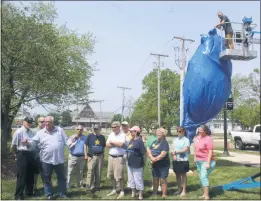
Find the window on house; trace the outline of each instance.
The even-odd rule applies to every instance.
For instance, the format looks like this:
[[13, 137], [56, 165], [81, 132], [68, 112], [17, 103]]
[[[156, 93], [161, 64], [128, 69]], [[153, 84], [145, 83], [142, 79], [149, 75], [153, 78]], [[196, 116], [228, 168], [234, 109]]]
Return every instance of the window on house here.
[[221, 124], [214, 124], [214, 128], [221, 128]]

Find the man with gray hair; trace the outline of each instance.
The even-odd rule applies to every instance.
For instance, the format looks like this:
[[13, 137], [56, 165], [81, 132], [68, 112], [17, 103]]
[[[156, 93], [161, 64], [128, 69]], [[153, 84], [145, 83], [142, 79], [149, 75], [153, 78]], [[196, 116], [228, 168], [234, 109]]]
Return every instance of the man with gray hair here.
[[83, 188], [83, 171], [85, 164], [85, 160], [87, 160], [87, 155], [86, 146], [87, 136], [83, 135], [83, 131], [84, 127], [81, 125], [76, 126], [77, 134], [70, 136], [67, 142], [69, 146], [69, 150], [70, 152], [68, 158], [68, 165], [67, 184], [67, 185], [68, 190], [71, 186], [71, 179], [72, 173], [76, 166], [77, 172], [77, 187]]
[[45, 119], [45, 128], [39, 131], [32, 139], [34, 142], [32, 143], [39, 145], [40, 150], [40, 154], [42, 165], [42, 169], [44, 177], [44, 189], [47, 199], [50, 200], [54, 199], [53, 194], [53, 190], [51, 180], [53, 170], [56, 172], [58, 183], [59, 194], [60, 198], [67, 198], [66, 193], [66, 180], [64, 162], [64, 147], [67, 143], [68, 138], [62, 128], [53, 125], [53, 120], [54, 120], [52, 116], [46, 116]]
[[109, 134], [109, 136], [106, 143], [106, 147], [109, 148], [108, 169], [107, 176], [112, 182], [113, 189], [111, 193], [107, 194], [107, 196], [111, 196], [116, 194], [116, 183], [119, 182], [120, 186], [120, 193], [117, 199], [121, 199], [124, 195], [124, 165], [125, 161], [124, 159], [125, 149], [124, 149], [126, 141], [126, 137], [124, 133], [123, 132], [122, 133], [120, 128], [121, 126], [120, 122], [116, 121], [112, 123], [112, 126], [113, 132]]

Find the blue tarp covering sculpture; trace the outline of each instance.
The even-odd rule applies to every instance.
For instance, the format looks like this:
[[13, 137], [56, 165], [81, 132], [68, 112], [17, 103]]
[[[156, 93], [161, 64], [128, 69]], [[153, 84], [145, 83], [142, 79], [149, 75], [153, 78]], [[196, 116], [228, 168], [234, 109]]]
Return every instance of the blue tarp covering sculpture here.
[[183, 85], [184, 107], [184, 118], [181, 125], [187, 130], [187, 134], [191, 143], [195, 135], [197, 127], [208, 122], [220, 112], [231, 93], [231, 84], [232, 64], [230, 60], [223, 60], [219, 59], [219, 53], [225, 49], [225, 45], [221, 46], [221, 41], [223, 45], [225, 39], [218, 35], [216, 29], [214, 29], [209, 31], [208, 35], [202, 36], [200, 45], [189, 62]]

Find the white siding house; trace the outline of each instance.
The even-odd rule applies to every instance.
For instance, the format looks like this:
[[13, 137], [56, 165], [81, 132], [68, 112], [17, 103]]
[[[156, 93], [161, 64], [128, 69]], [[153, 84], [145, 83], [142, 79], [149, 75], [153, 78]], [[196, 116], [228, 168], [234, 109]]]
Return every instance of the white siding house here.
[[[207, 123], [207, 124], [211, 130], [214, 134], [223, 134], [224, 132], [224, 118], [223, 114], [219, 113], [216, 117]], [[227, 132], [232, 131], [232, 121], [227, 117]], [[235, 123], [234, 124], [234, 128], [233, 130], [237, 130], [238, 131], [242, 130], [241, 126]]]

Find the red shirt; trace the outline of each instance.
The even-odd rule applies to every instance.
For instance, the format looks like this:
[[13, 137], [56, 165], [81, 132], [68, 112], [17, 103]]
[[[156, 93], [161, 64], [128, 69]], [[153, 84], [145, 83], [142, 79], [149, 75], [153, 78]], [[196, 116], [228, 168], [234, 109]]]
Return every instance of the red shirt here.
[[[209, 136], [202, 137], [199, 135], [195, 140], [195, 148], [196, 160], [203, 161], [208, 161], [208, 155], [210, 150], [213, 150], [214, 146], [214, 144], [212, 138]], [[215, 160], [214, 154], [213, 152], [211, 160]]]

